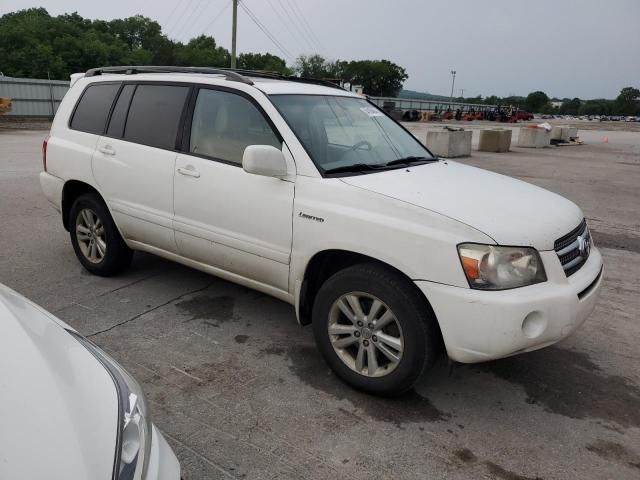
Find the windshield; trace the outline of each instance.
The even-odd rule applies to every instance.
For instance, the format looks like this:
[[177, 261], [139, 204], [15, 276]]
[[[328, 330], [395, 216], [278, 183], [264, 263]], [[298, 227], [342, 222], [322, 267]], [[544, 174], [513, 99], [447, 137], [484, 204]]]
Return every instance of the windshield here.
[[317, 166], [325, 173], [331, 173], [335, 170], [342, 172], [374, 171], [380, 168], [391, 168], [390, 161], [396, 169], [407, 165], [403, 162], [433, 161], [433, 156], [410, 134], [370, 103], [363, 99], [351, 97], [308, 95], [270, 95], [271, 99], [299, 139]]

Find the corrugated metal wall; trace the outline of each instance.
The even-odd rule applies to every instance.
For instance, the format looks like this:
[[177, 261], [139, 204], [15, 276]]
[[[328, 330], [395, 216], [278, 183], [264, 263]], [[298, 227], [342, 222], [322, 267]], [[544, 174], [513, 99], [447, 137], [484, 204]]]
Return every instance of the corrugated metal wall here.
[[17, 78], [4, 76], [0, 76], [0, 97], [9, 97], [12, 101], [12, 110], [4, 115], [7, 116], [29, 116], [52, 117], [57, 109], [60, 102], [69, 88], [69, 81], [45, 80], [37, 79]]

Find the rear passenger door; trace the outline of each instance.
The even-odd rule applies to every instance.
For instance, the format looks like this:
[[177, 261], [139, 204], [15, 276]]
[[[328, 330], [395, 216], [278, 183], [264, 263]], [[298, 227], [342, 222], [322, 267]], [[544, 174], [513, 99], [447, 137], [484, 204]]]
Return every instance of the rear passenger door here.
[[[271, 145], [288, 153], [279, 134], [258, 105], [250, 96], [222, 89], [200, 88], [192, 97], [192, 114], [186, 121], [182, 150], [177, 157], [174, 190], [174, 229], [179, 253], [183, 256], [240, 276], [283, 290], [287, 290], [292, 234], [292, 214], [295, 184], [291, 181], [245, 173], [242, 167], [242, 159], [245, 148], [250, 145]], [[294, 172], [293, 159], [289, 157]]]
[[95, 178], [112, 210], [116, 222], [127, 240], [141, 243], [174, 253], [176, 248], [172, 225], [173, 207], [173, 179], [176, 157], [176, 144], [181, 127], [183, 115], [190, 91], [190, 86], [156, 83], [125, 83], [113, 108], [110, 121], [105, 134], [99, 140], [93, 160], [93, 170]]

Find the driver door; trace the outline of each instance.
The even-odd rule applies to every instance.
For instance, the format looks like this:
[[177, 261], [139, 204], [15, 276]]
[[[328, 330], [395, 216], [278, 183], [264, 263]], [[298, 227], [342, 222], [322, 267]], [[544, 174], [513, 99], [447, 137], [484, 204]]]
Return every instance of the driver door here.
[[178, 153], [174, 178], [174, 227], [178, 253], [183, 256], [230, 273], [283, 290], [287, 290], [292, 237], [292, 217], [295, 182], [246, 173], [242, 167], [242, 155], [248, 145], [271, 145], [283, 150], [282, 139], [268, 121], [264, 113], [252, 99], [244, 94], [210, 88], [200, 88], [195, 98], [187, 128], [189, 143], [185, 153]]

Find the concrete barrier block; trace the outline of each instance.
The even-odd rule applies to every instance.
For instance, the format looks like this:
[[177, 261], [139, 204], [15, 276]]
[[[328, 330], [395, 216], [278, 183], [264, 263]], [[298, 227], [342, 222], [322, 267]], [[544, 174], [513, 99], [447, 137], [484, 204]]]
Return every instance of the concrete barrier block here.
[[533, 148], [543, 148], [550, 145], [551, 136], [551, 132], [541, 128], [520, 127], [519, 131], [518, 142], [518, 147]]
[[562, 142], [569, 142], [572, 138], [577, 138], [578, 134], [578, 128], [572, 125], [564, 125], [562, 126], [554, 126], [551, 132], [551, 140]]
[[494, 128], [496, 129], [484, 129], [480, 131], [478, 151], [493, 152], [508, 152], [511, 146], [512, 130], [508, 129]]
[[438, 156], [449, 158], [462, 157], [471, 155], [472, 131], [459, 131], [439, 130], [427, 131], [426, 145], [431, 152]]
[[568, 132], [569, 134], [567, 127], [563, 126], [554, 126], [551, 131], [551, 140], [559, 141], [563, 142], [567, 142], [569, 141]]

